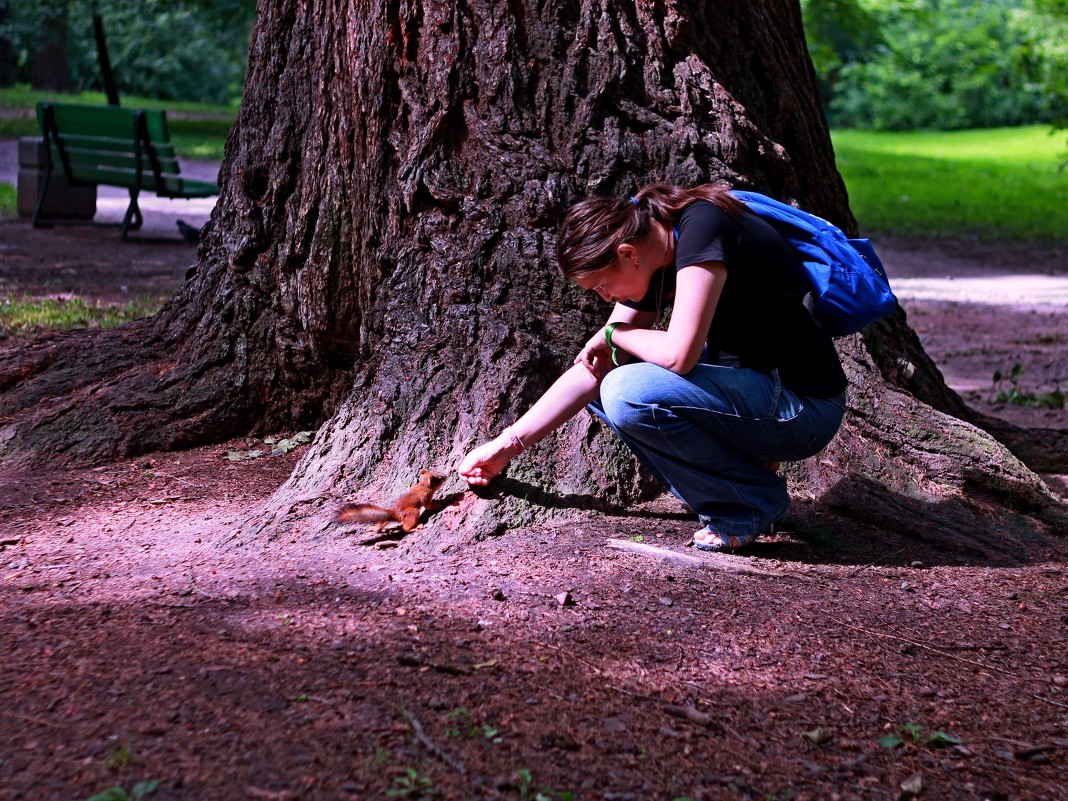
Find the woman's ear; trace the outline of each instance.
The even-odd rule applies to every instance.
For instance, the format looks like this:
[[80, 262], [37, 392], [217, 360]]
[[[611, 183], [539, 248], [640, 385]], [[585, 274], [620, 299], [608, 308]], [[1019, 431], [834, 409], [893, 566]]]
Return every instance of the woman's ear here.
[[617, 255], [620, 260], [626, 262], [631, 262], [636, 268], [638, 265], [638, 261], [637, 250], [633, 244], [629, 243], [623, 243], [617, 247]]

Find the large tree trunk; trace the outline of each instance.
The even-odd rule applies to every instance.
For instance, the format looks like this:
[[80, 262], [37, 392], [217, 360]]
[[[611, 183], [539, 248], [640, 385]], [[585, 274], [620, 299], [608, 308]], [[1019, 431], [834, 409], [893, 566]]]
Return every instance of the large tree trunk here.
[[[521, 413], [567, 364], [608, 308], [557, 277], [552, 257], [556, 221], [569, 204], [592, 193], [629, 194], [648, 179], [721, 180], [791, 198], [852, 230], [854, 226], [819, 106], [796, 3], [637, 3], [622, 1], [302, 4], [261, 2], [242, 111], [228, 143], [219, 201], [186, 286], [156, 318], [109, 334], [56, 336], [0, 360], [10, 458], [61, 451], [79, 462], [327, 421], [312, 448], [261, 517], [267, 530], [323, 524], [337, 499], [360, 490], [386, 497], [411, 481], [420, 467], [449, 468], [469, 448]], [[971, 414], [944, 384], [900, 314], [839, 347], [853, 382], [851, 412], [841, 437], [826, 454], [792, 469], [793, 490], [802, 497], [823, 498], [841, 514], [930, 530], [934, 519], [948, 533], [962, 519], [982, 519], [963, 547], [987, 549], [986, 537], [1008, 518], [990, 510], [1006, 502], [1038, 528], [1062, 513], [1042, 482], [1002, 445], [962, 419]], [[503, 488], [516, 502], [468, 498], [442, 517], [460, 539], [499, 529], [532, 510], [627, 505], [649, 491], [633, 460], [588, 416], [583, 415], [514, 462]]]

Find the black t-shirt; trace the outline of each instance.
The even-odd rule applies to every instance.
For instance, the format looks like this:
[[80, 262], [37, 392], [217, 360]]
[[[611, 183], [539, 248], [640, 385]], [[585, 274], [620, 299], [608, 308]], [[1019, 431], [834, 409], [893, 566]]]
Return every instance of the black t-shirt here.
[[698, 201], [685, 208], [676, 222], [677, 237], [674, 264], [655, 272], [646, 296], [640, 302], [624, 304], [639, 310], [657, 312], [674, 297], [678, 267], [714, 261], [725, 263], [728, 274], [708, 334], [710, 361], [767, 371], [778, 368], [783, 383], [797, 394], [815, 397], [831, 397], [846, 389], [847, 380], [830, 336], [823, 332], [802, 302], [809, 288], [804, 270], [789, 244], [767, 223], [748, 211], [735, 219], [710, 202]]

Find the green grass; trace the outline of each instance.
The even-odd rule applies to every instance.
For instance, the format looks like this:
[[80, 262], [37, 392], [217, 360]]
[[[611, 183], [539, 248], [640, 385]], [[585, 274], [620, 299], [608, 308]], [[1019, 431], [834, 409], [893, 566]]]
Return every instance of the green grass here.
[[[74, 102], [105, 105], [108, 97], [102, 92], [85, 91], [71, 94], [43, 91], [31, 89], [26, 83], [0, 89], [0, 109], [18, 109], [33, 110], [38, 102], [59, 97], [69, 102]], [[239, 106], [224, 106], [197, 102], [175, 101], [166, 101], [134, 96], [121, 95], [120, 100], [123, 105], [148, 108], [162, 108], [169, 111], [235, 117]]]
[[983, 240], [1032, 240], [1068, 243], [1068, 171], [1061, 169], [1066, 156], [1064, 131], [1051, 135], [1048, 125], [1017, 128], [946, 132], [881, 133], [846, 130], [832, 131], [837, 164], [848, 188], [851, 207], [865, 235], [888, 234], [919, 238], [975, 238]]
[[17, 215], [17, 190], [14, 185], [4, 182], [0, 182], [0, 217], [9, 217]]
[[33, 335], [48, 331], [81, 328], [108, 328], [156, 314], [165, 298], [139, 297], [122, 306], [94, 304], [76, 295], [53, 297], [34, 297], [23, 295], [0, 294], [0, 343], [14, 335]]
[[[218, 160], [222, 158], [225, 141], [237, 115], [237, 107], [185, 102], [162, 101], [124, 95], [120, 100], [124, 106], [143, 108], [158, 108], [166, 110], [173, 143], [181, 157]], [[0, 90], [0, 112], [7, 112], [0, 116], [0, 137], [39, 136], [40, 132], [35, 116], [36, 104], [43, 100], [104, 105], [108, 102], [106, 96], [99, 92], [85, 92], [70, 94], [34, 91], [24, 84]]]
[[168, 110], [168, 121], [174, 146], [180, 157], [222, 161], [225, 143], [236, 116], [225, 119], [206, 118], [175, 118]]

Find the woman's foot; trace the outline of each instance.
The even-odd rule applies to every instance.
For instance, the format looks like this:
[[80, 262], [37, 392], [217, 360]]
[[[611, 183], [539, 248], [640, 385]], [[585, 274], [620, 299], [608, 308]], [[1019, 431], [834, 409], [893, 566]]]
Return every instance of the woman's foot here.
[[707, 526], [697, 531], [693, 536], [693, 543], [698, 550], [714, 552], [734, 553], [747, 548], [757, 539], [757, 535], [732, 535], [722, 534]]

